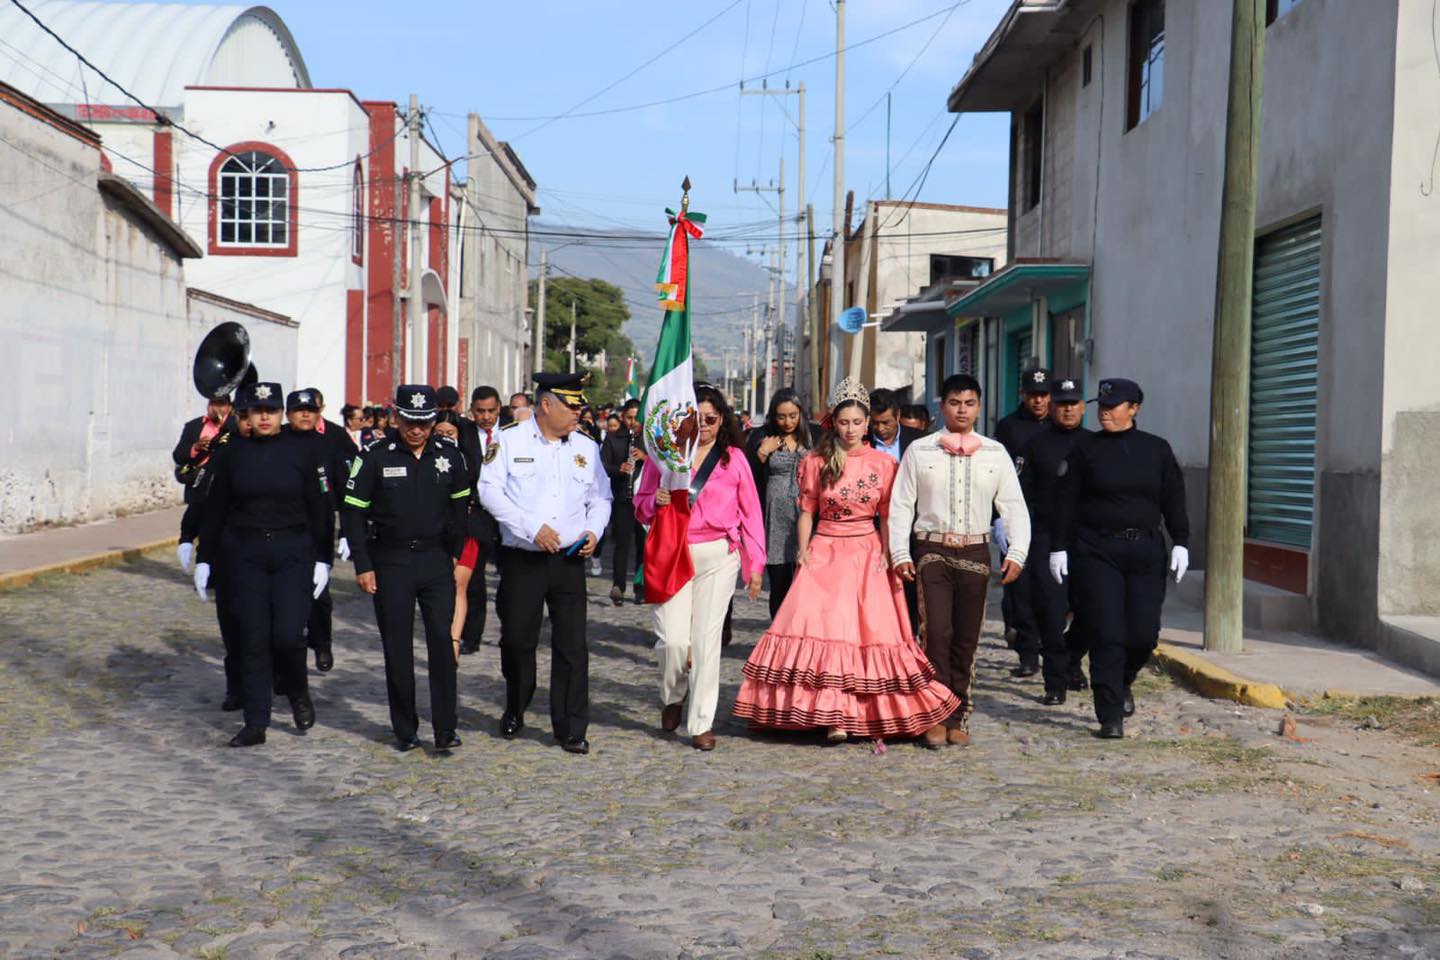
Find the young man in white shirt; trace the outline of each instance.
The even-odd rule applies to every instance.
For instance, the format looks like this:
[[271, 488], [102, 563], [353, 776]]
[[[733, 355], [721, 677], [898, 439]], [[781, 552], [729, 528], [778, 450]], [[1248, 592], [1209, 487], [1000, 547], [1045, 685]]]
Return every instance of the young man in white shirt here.
[[969, 744], [968, 720], [973, 710], [972, 690], [975, 661], [991, 571], [989, 550], [992, 510], [999, 513], [1008, 534], [1008, 550], [1003, 561], [1002, 582], [1008, 584], [1017, 580], [1025, 564], [1030, 538], [1029, 518], [1014, 465], [1003, 445], [974, 431], [981, 409], [981, 386], [971, 375], [953, 375], [941, 385], [943, 430], [914, 441], [905, 452], [893, 487], [890, 506], [890, 548], [892, 567], [903, 580], [918, 582], [921, 641], [940, 679], [960, 698], [961, 704], [950, 718], [925, 734], [926, 747]]

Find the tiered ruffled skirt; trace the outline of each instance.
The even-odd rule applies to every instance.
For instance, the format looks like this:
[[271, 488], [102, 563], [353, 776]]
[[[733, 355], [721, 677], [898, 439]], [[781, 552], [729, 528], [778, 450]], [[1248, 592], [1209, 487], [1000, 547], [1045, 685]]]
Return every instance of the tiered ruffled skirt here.
[[796, 730], [837, 727], [858, 738], [916, 736], [950, 716], [959, 705], [959, 698], [934, 679], [934, 668], [912, 638], [900, 581], [885, 568], [878, 536], [872, 532], [852, 537], [813, 537], [807, 565], [797, 568], [795, 580], [771, 626], [756, 645], [744, 668], [744, 680], [734, 708], [735, 716], [748, 720], [751, 726]]

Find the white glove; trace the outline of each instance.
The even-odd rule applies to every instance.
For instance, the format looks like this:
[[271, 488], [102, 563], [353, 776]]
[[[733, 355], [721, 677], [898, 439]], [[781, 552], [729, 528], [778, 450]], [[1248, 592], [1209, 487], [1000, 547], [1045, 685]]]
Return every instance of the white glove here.
[[330, 566], [320, 562], [316, 562], [314, 566], [313, 581], [314, 587], [312, 598], [317, 599], [327, 586], [330, 573]]
[[998, 547], [1002, 559], [1008, 552], [1008, 541], [1005, 534], [1005, 527], [1003, 519], [997, 518], [993, 521], [991, 533], [992, 540]]
[[207, 600], [206, 589], [209, 581], [211, 569], [210, 564], [202, 562], [196, 564], [194, 569], [193, 580], [197, 594], [202, 601]]
[[1177, 545], [1172, 548], [1170, 563], [1170, 570], [1174, 575], [1175, 582], [1178, 584], [1188, 570], [1189, 556], [1187, 547]]
[[178, 560], [183, 572], [189, 573], [191, 570], [191, 565], [194, 553], [194, 544], [190, 542], [183, 542], [178, 545], [177, 554]]
[[1049, 569], [1052, 577], [1057, 584], [1063, 584], [1065, 579], [1068, 575], [1068, 553], [1064, 551], [1057, 551], [1049, 554]]
[[348, 561], [352, 555], [348, 544], [348, 540], [344, 537], [341, 537], [338, 543], [337, 554], [342, 561]]

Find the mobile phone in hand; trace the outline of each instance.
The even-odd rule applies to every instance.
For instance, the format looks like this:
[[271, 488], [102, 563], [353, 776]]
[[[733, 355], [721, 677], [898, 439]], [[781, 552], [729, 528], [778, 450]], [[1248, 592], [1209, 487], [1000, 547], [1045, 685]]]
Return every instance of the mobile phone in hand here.
[[586, 542], [587, 538], [582, 536], [582, 537], [567, 547], [563, 554], [568, 557], [574, 556], [582, 549]]

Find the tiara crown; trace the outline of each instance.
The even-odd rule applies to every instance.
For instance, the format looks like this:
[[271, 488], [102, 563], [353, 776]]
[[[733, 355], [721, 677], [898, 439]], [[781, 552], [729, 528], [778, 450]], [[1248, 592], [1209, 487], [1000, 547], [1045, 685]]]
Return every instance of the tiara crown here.
[[870, 402], [869, 391], [856, 377], [846, 377], [836, 384], [831, 393], [829, 406], [832, 411], [847, 402], [854, 401], [868, 407]]

